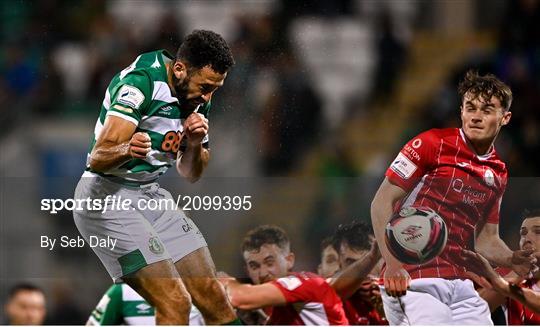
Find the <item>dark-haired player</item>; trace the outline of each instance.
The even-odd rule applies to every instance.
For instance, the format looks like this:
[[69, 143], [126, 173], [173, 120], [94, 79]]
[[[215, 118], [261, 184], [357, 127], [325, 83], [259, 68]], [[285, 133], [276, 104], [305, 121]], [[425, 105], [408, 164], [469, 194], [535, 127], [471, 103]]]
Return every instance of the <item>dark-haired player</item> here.
[[333, 243], [333, 237], [326, 237], [321, 243], [321, 262], [318, 266], [317, 271], [318, 275], [324, 278], [328, 278], [332, 277], [339, 271], [340, 267], [339, 259], [339, 255]]
[[264, 225], [249, 231], [242, 244], [242, 252], [246, 265], [247, 272], [254, 285], [248, 284], [243, 284], [232, 278], [222, 278], [221, 280], [227, 288], [232, 304], [239, 309], [251, 310], [270, 307], [268, 325], [348, 325], [348, 321], [343, 310], [342, 302], [332, 287], [327, 283], [325, 279], [315, 274], [307, 272], [292, 272], [295, 256], [290, 250], [290, 242], [285, 232], [277, 226]]
[[333, 247], [338, 249], [340, 268], [340, 272], [331, 279], [331, 284], [343, 301], [345, 313], [351, 325], [387, 325], [388, 323], [384, 316], [377, 276], [380, 272], [381, 256], [374, 238], [371, 226], [361, 221], [356, 220], [351, 223], [340, 225], [336, 230], [333, 236]]
[[[215, 278], [215, 269], [206, 242], [196, 226], [182, 211], [165, 206], [156, 210], [148, 210], [144, 204], [154, 200], [170, 199], [173, 204], [172, 195], [155, 182], [172, 165], [188, 182], [195, 182], [200, 178], [209, 161], [208, 118], [212, 96], [217, 89], [222, 86], [230, 68], [234, 63], [231, 51], [221, 36], [211, 31], [195, 30], [185, 38], [175, 57], [163, 50], [141, 54], [132, 63], [113, 78], [106, 91], [94, 132], [94, 137], [88, 155], [86, 170], [75, 191], [75, 199], [102, 199], [106, 210], [74, 210], [74, 218], [78, 229], [87, 241], [93, 236], [116, 239], [115, 248], [97, 247], [93, 249], [115, 282], [123, 280], [155, 308], [157, 324], [187, 325], [192, 301], [199, 308], [208, 324], [221, 324], [238, 322], [221, 284]], [[109, 201], [113, 197], [132, 200], [130, 208], [123, 209]]]
[[[461, 254], [462, 249], [475, 249], [496, 265], [510, 268], [523, 276], [528, 274], [534, 266], [532, 251], [522, 250], [512, 252], [500, 238], [498, 227], [500, 206], [507, 181], [506, 165], [500, 160], [494, 146], [494, 142], [501, 128], [510, 122], [512, 95], [510, 88], [493, 75], [480, 75], [469, 71], [459, 86], [461, 98], [461, 128], [432, 129], [415, 137], [406, 144], [387, 170], [385, 178], [376, 194], [371, 207], [372, 220], [376, 238], [385, 262], [383, 298], [386, 316], [391, 324], [432, 324], [491, 325], [489, 306], [478, 294], [466, 274], [467, 264]], [[385, 227], [392, 214], [407, 206], [426, 206], [439, 213], [448, 226], [448, 241], [443, 253], [430, 262], [420, 265], [405, 265], [391, 255], [384, 241]]]

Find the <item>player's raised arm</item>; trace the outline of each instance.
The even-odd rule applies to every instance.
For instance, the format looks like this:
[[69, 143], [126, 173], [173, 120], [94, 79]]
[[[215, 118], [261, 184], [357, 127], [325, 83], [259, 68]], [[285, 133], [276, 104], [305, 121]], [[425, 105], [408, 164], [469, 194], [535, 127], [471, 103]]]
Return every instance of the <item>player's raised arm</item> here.
[[108, 115], [106, 119], [102, 130], [98, 137], [90, 155], [89, 165], [92, 170], [96, 172], [105, 172], [111, 169], [119, 166], [125, 162], [134, 158], [145, 158], [151, 147], [150, 137], [145, 133], [135, 133], [136, 125], [131, 121], [112, 115]]
[[272, 306], [278, 306], [287, 304], [286, 298], [280, 290], [276, 286], [271, 283], [266, 283], [257, 285], [243, 284], [232, 278], [222, 278], [220, 281], [224, 284], [230, 299], [232, 305], [237, 308], [245, 310], [250, 310]]
[[348, 299], [360, 288], [368, 275], [378, 263], [381, 257], [381, 255], [376, 241], [372, 241], [370, 252], [367, 253], [360, 259], [342, 271], [335, 277], [331, 279], [330, 284], [342, 299]]
[[209, 161], [210, 157], [209, 150], [203, 147], [202, 143], [208, 132], [208, 121], [201, 113], [192, 113], [186, 120], [184, 124], [184, 135], [187, 139], [187, 149], [183, 152], [179, 151], [177, 163], [176, 165], [178, 173], [182, 176], [187, 178], [192, 183], [197, 181], [201, 176]]
[[475, 247], [478, 253], [479, 253], [488, 260], [496, 265], [511, 268], [522, 277], [527, 277], [530, 271], [535, 267], [536, 259], [533, 255], [534, 250], [519, 250], [512, 252], [500, 237], [499, 232], [498, 224], [486, 223], [476, 238], [476, 242]]
[[384, 276], [384, 286], [388, 294], [392, 296], [400, 296], [405, 294], [410, 282], [410, 277], [406, 270], [403, 268], [403, 264], [394, 257], [387, 248], [385, 241], [385, 228], [392, 215], [394, 205], [400, 201], [406, 196], [406, 192], [402, 188], [391, 183], [386, 177], [380, 186], [371, 204], [371, 217], [375, 236], [378, 243], [381, 254], [386, 263], [386, 270]]
[[480, 254], [470, 251], [464, 250], [463, 253], [466, 259], [472, 262], [473, 272], [482, 277], [486, 278], [494, 290], [505, 297], [509, 297], [523, 304], [536, 313], [540, 313], [540, 293], [534, 291], [530, 289], [523, 288], [513, 282], [509, 282], [499, 275], [491, 266], [488, 260]]

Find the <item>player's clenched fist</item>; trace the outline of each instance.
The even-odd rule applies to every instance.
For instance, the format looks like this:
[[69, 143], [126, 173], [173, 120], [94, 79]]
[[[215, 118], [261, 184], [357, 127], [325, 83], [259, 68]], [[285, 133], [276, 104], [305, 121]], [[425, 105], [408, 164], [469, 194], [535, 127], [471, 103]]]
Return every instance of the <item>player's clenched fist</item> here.
[[392, 266], [388, 265], [384, 274], [384, 284], [385, 290], [388, 295], [393, 297], [397, 297], [404, 296], [406, 292], [410, 285], [411, 278], [407, 271], [403, 268], [399, 266]]
[[145, 158], [147, 154], [151, 149], [151, 140], [150, 136], [146, 133], [142, 132], [136, 132], [132, 137], [129, 143], [129, 151], [130, 155], [134, 158]]
[[187, 138], [187, 141], [190, 146], [194, 146], [200, 144], [204, 138], [208, 133], [208, 120], [202, 114], [194, 112], [188, 116], [184, 123], [184, 134]]

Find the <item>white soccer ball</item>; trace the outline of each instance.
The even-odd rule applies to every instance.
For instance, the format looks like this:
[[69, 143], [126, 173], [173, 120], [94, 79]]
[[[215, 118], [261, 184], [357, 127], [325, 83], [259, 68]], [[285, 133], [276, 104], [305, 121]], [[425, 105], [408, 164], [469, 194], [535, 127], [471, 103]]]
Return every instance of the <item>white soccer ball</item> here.
[[422, 264], [428, 262], [433, 259], [441, 253], [446, 245], [447, 239], [447, 228], [445, 222], [434, 210], [424, 207], [406, 207], [401, 209], [398, 213], [393, 215], [386, 227], [386, 235], [385, 239], [387, 246], [390, 251], [397, 259], [406, 264]]

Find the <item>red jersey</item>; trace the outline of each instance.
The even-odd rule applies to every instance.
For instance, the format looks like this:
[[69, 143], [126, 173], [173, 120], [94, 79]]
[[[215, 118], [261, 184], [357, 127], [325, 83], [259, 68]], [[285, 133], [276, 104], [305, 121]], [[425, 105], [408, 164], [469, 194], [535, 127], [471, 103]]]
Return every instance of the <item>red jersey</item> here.
[[348, 321], [345, 314], [341, 300], [332, 287], [321, 277], [315, 274], [307, 272], [300, 273], [292, 273], [288, 276], [271, 282], [274, 285], [283, 293], [287, 303], [285, 306], [274, 306], [267, 324], [270, 325], [348, 325]]
[[375, 308], [372, 303], [366, 301], [363, 297], [359, 296], [357, 292], [348, 299], [343, 301], [343, 305], [347, 318], [351, 325], [388, 325], [388, 321], [382, 316], [379, 313]]
[[498, 225], [501, 200], [507, 183], [507, 172], [505, 164], [500, 160], [494, 148], [484, 155], [477, 155], [471, 147], [462, 130], [457, 128], [448, 128], [444, 129], [432, 129], [419, 135], [408, 142], [402, 149], [385, 174], [390, 182], [409, 192], [403, 201], [396, 206], [396, 212], [402, 207], [415, 206], [424, 206], [435, 210], [444, 220], [448, 229], [448, 238], [446, 246], [442, 253], [433, 260], [421, 265], [403, 265], [413, 279], [433, 277], [446, 278], [465, 278], [465, 263], [460, 254], [462, 248], [474, 250], [475, 228], [482, 228], [486, 222]]
[[[507, 305], [507, 317], [508, 325], [540, 325], [540, 314], [536, 313], [529, 309], [519, 302], [508, 297], [506, 307]], [[535, 280], [525, 280], [521, 285], [522, 287], [531, 289], [536, 292], [540, 292], [540, 287], [535, 284], [539, 281]]]

